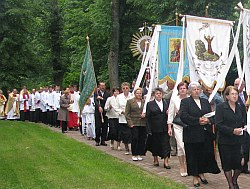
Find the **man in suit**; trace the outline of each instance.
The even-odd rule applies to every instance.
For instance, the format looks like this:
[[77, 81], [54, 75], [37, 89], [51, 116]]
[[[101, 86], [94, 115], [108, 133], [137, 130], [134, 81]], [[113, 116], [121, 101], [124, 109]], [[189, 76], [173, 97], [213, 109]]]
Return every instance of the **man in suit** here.
[[[250, 171], [248, 170], [249, 154], [250, 143], [250, 139], [249, 135], [247, 131], [244, 131], [244, 138], [242, 144], [242, 155], [244, 159], [244, 165], [242, 167], [242, 173], [249, 174], [250, 174]], [[234, 82], [234, 87], [235, 87], [239, 90], [239, 94], [238, 103], [241, 107], [242, 109], [246, 109], [245, 102], [246, 104], [247, 97], [246, 92], [242, 90], [245, 88], [245, 84], [244, 79], [241, 84], [240, 86], [240, 78], [236, 78]], [[244, 118], [246, 124], [246, 115]]]
[[107, 146], [107, 144], [105, 142], [107, 138], [108, 124], [108, 119], [106, 115], [106, 111], [104, 111], [104, 107], [108, 97], [110, 97], [110, 93], [107, 92], [105, 82], [100, 82], [99, 85], [99, 87], [94, 95], [95, 109], [95, 128], [96, 136], [95, 140], [96, 142], [96, 146], [103, 145], [103, 146]]

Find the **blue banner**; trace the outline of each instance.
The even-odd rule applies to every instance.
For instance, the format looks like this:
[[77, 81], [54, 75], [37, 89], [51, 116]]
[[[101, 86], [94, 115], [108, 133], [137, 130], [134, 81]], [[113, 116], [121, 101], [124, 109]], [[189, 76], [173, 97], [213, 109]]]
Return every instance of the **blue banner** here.
[[[158, 53], [158, 67], [159, 73], [158, 77], [160, 85], [167, 81], [167, 80], [176, 81], [180, 56], [180, 50], [182, 35], [182, 27], [180, 26], [161, 26], [161, 31], [159, 36]], [[184, 49], [185, 47], [184, 56], [184, 69], [183, 80], [188, 80], [189, 82], [189, 72], [187, 55], [186, 46], [186, 40], [184, 40]]]

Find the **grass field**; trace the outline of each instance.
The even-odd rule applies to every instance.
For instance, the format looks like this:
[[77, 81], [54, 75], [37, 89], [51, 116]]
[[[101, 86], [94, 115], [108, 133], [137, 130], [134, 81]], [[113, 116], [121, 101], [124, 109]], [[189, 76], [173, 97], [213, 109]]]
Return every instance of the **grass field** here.
[[91, 189], [139, 189], [151, 188], [158, 189], [168, 188], [179, 189], [185, 187], [168, 180], [148, 173], [133, 165], [122, 162], [111, 156], [67, 137], [60, 133], [52, 132], [47, 128], [37, 124], [25, 122], [9, 121], [0, 121], [0, 188], [13, 189], [41, 189], [45, 188], [54, 189], [60, 188], [65, 189], [80, 189], [84, 188]]

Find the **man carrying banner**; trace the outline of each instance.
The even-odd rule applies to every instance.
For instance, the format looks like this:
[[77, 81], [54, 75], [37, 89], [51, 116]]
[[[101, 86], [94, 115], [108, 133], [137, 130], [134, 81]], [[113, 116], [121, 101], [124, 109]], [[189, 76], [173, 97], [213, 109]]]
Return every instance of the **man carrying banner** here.
[[95, 127], [96, 135], [95, 142], [96, 140], [96, 146], [103, 145], [103, 146], [107, 146], [107, 144], [105, 142], [107, 138], [108, 124], [108, 119], [106, 115], [106, 111], [104, 111], [104, 107], [108, 97], [110, 97], [110, 95], [106, 90], [106, 86], [104, 82], [100, 82], [99, 85], [99, 89], [94, 93], [95, 111], [95, 123], [96, 129]]

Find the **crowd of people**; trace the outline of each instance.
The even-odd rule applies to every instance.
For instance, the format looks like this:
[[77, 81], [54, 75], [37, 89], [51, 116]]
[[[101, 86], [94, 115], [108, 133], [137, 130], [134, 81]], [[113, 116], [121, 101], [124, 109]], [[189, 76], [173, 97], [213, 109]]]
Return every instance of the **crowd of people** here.
[[[246, 95], [244, 91], [244, 81], [240, 84], [240, 78], [235, 80], [234, 86], [227, 86], [222, 97], [218, 92], [209, 104], [208, 98], [212, 90], [204, 87], [198, 82], [193, 82], [189, 84], [182, 82], [177, 84], [178, 96], [172, 96], [175, 83], [167, 80], [167, 90], [158, 87], [153, 90], [152, 94], [147, 94], [149, 84], [147, 80], [145, 88], [131, 89], [129, 82], [123, 82], [120, 88], [116, 87], [108, 91], [104, 82], [100, 82], [97, 89], [88, 101], [81, 112], [78, 105], [80, 94], [77, 90], [77, 87], [73, 85], [63, 91], [60, 90], [60, 86], [42, 87], [38, 90], [32, 89], [30, 93], [25, 86], [19, 93], [16, 89], [9, 93], [7, 99], [0, 90], [0, 119], [41, 122], [50, 126], [61, 127], [63, 134], [69, 130], [79, 130], [82, 135], [86, 135], [89, 140], [95, 140], [95, 146], [107, 146], [106, 141], [110, 140], [110, 149], [121, 151], [123, 147], [126, 155], [132, 155], [132, 161], [142, 161], [147, 151], [152, 153], [154, 166], [160, 166], [158, 157], [164, 159], [163, 164], [164, 169], [171, 169], [171, 156], [173, 151], [176, 151], [180, 166], [180, 177], [193, 176], [193, 186], [198, 188], [202, 184], [208, 184], [205, 173], [219, 174], [220, 170], [217, 163], [216, 152], [216, 140], [217, 142], [222, 168], [230, 189], [235, 189], [239, 188], [237, 180], [241, 172], [249, 174], [248, 168], [250, 139], [245, 127], [246, 123]], [[152, 95], [151, 100], [145, 105], [145, 95]], [[144, 106], [147, 107], [144, 113]]]

